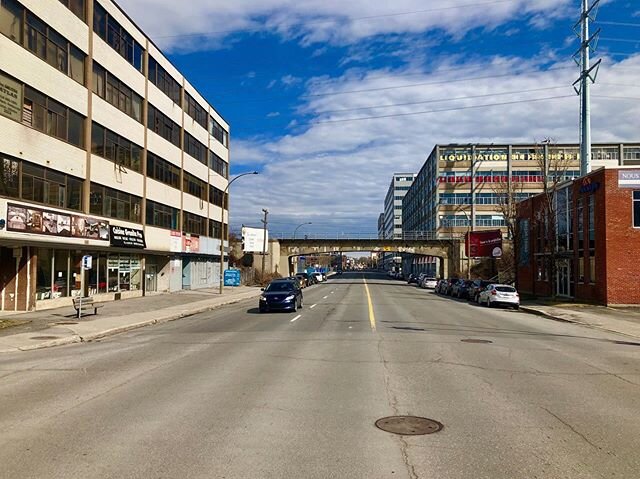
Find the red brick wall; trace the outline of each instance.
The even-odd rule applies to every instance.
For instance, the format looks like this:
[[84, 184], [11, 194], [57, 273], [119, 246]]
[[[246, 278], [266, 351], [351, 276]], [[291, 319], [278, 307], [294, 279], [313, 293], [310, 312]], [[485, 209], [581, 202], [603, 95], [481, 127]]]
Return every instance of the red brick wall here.
[[605, 206], [606, 216], [601, 224], [596, 221], [596, 227], [601, 229], [597, 231], [598, 237], [603, 236], [603, 241], [606, 241], [606, 252], [599, 253], [606, 259], [601, 265], [603, 277], [607, 278], [603, 288], [606, 292], [605, 300], [607, 304], [640, 304], [640, 229], [632, 227], [632, 195], [633, 189], [624, 189], [618, 188], [618, 170], [606, 170], [601, 173], [604, 177], [602, 192]]

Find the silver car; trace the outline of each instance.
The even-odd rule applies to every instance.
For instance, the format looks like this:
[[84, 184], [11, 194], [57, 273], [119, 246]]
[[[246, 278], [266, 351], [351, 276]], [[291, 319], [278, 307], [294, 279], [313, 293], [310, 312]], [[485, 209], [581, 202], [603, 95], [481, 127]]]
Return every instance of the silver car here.
[[423, 276], [421, 283], [420, 282], [420, 287], [427, 289], [435, 289], [438, 282], [436, 278], [430, 277], [425, 276], [424, 278]]
[[520, 300], [519, 295], [516, 289], [510, 285], [496, 284], [490, 284], [485, 289], [480, 292], [478, 300], [479, 303], [490, 307], [501, 305], [512, 307], [517, 310], [520, 305]]

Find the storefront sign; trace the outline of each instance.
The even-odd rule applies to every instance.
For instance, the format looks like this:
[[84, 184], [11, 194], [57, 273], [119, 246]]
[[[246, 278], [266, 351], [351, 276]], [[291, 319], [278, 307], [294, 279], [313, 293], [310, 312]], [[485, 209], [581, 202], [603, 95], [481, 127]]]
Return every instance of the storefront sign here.
[[65, 237], [82, 238], [109, 241], [109, 222], [86, 216], [62, 214], [44, 209], [26, 207], [8, 203], [7, 212], [7, 231]]
[[470, 232], [466, 234], [465, 243], [465, 252], [468, 257], [502, 257], [502, 232], [499, 230], [491, 230], [489, 231]]
[[22, 85], [0, 73], [0, 115], [1, 115], [19, 122], [22, 121], [23, 93]]
[[199, 236], [186, 233], [183, 236], [183, 252], [190, 253], [196, 253], [200, 251], [199, 244]]
[[129, 248], [137, 248], [142, 249], [146, 247], [144, 232], [141, 230], [111, 225], [110, 228], [110, 242], [111, 246]]
[[182, 237], [182, 233], [179, 231], [171, 231], [170, 242], [170, 251], [173, 252], [181, 252], [182, 250], [183, 242]]
[[621, 188], [640, 188], [640, 170], [618, 170], [618, 186]]
[[[506, 151], [485, 151], [477, 152], [474, 157], [471, 152], [457, 151], [443, 151], [440, 156], [440, 161], [447, 162], [457, 162], [472, 161], [476, 162], [487, 161], [508, 161], [509, 157]], [[513, 152], [511, 155], [511, 161], [539, 161], [544, 160], [545, 155], [541, 152], [537, 153], [531, 152]], [[579, 154], [570, 152], [560, 152], [558, 153], [550, 153], [546, 156], [548, 161], [579, 161]]]

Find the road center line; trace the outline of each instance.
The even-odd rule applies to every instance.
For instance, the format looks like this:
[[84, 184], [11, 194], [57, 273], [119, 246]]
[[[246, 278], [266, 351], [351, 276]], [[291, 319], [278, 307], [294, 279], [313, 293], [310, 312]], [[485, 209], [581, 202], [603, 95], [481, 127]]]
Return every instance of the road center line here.
[[321, 299], [327, 299], [328, 298], [328, 294], [327, 296], [325, 296]]
[[301, 316], [302, 315], [299, 315], [297, 316], [290, 321], [292, 323], [298, 320]]
[[312, 309], [318, 305], [316, 304], [314, 304], [310, 306], [310, 309]]
[[376, 330], [376, 325], [374, 312], [370, 293], [366, 280], [367, 279], [363, 277], [364, 284], [368, 302], [369, 318], [370, 323], [372, 331], [375, 332]]

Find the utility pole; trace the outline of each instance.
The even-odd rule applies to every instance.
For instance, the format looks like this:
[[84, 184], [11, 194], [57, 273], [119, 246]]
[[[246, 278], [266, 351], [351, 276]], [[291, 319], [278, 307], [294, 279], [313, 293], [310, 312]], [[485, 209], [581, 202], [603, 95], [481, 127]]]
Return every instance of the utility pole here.
[[264, 280], [265, 274], [265, 267], [267, 240], [267, 227], [268, 223], [267, 219], [269, 213], [267, 209], [261, 209], [264, 214], [264, 219], [262, 220], [263, 226], [263, 243], [262, 262], [261, 279]]
[[589, 21], [595, 21], [600, 0], [596, 0], [590, 7], [589, 0], [581, 0], [582, 4], [581, 16], [579, 21], [574, 27], [574, 31], [581, 41], [580, 48], [574, 55], [574, 60], [581, 69], [580, 77], [573, 85], [574, 89], [581, 99], [580, 121], [581, 125], [580, 144], [580, 167], [581, 177], [591, 172], [591, 133], [590, 90], [591, 83], [595, 83], [601, 59], [592, 66], [590, 64], [590, 51], [596, 49], [598, 37], [600, 33], [600, 28], [593, 35], [589, 37]]

